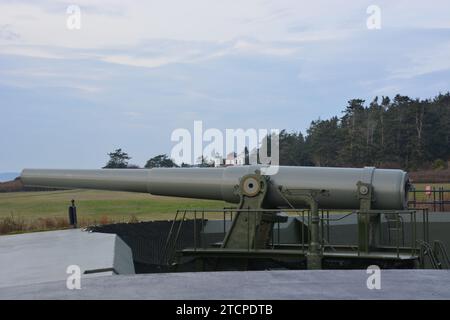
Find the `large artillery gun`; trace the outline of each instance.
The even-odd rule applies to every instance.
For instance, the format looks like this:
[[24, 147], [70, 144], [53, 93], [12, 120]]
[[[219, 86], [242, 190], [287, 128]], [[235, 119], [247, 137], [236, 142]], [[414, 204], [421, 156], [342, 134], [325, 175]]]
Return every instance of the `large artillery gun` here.
[[[217, 210], [199, 209], [180, 210], [174, 220], [166, 242], [167, 258], [164, 263], [178, 266], [187, 261], [195, 261], [194, 265], [200, 270], [219, 269], [248, 269], [252, 262], [269, 261], [283, 267], [318, 269], [329, 267], [348, 268], [381, 263], [384, 267], [419, 267], [421, 262], [416, 227], [417, 211], [407, 209], [408, 191], [410, 184], [407, 173], [401, 170], [374, 168], [278, 167], [275, 174], [265, 175], [265, 166], [236, 166], [224, 168], [165, 168], [143, 169], [59, 170], [25, 169], [20, 177], [26, 186], [112, 190], [148, 193], [156, 195], [204, 199], [222, 200], [237, 206], [222, 210], [224, 217], [229, 214], [231, 221], [223, 221], [224, 237], [218, 242], [213, 243], [205, 241], [205, 213]], [[331, 210], [351, 212], [342, 216], [355, 215], [357, 220], [357, 243], [350, 245], [332, 245], [324, 234], [331, 221], [343, 218], [330, 214]], [[274, 234], [275, 228], [288, 219], [286, 213], [299, 215], [300, 240], [295, 244], [275, 243]], [[176, 245], [183, 221], [189, 218], [189, 213], [198, 227], [194, 232], [194, 246], [177, 250]], [[410, 219], [410, 244], [406, 245], [400, 236], [405, 215]], [[383, 216], [389, 230], [395, 229], [394, 245], [383, 243]]]

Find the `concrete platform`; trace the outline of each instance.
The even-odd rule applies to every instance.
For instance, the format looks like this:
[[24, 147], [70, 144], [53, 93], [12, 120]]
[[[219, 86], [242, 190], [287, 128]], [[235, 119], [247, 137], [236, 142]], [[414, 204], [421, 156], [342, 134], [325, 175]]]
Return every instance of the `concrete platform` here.
[[115, 273], [122, 274], [134, 274], [134, 268], [131, 249], [117, 236], [113, 234], [108, 234], [84, 232], [79, 229], [43, 232], [4, 236], [0, 236], [0, 290], [5, 291], [1, 288], [21, 285], [25, 285], [62, 280], [66, 281], [68, 275], [66, 271], [69, 265], [78, 265], [82, 273], [87, 272], [90, 277], [108, 275]]
[[381, 270], [381, 290], [369, 290], [366, 285], [368, 277], [365, 270], [324, 270], [322, 271], [263, 271], [229, 272], [183, 273], [137, 275], [118, 275], [94, 278], [82, 278], [80, 290], [70, 290], [66, 289], [65, 281], [59, 281], [23, 286], [0, 288], [0, 299], [205, 299], [344, 299], [450, 299], [450, 271], [445, 270]]

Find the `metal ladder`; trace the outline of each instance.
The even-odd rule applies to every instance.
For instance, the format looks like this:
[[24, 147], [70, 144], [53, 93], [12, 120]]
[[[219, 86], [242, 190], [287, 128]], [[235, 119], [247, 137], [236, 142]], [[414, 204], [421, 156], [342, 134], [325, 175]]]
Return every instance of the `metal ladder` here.
[[161, 259], [161, 265], [169, 265], [173, 262], [175, 254], [180, 233], [182, 229], [183, 222], [185, 221], [186, 215], [186, 210], [183, 211], [177, 210], [175, 217], [173, 221], [166, 241]]
[[438, 260], [438, 263], [439, 269], [450, 269], [450, 260], [444, 243], [438, 240], [436, 240], [435, 239], [433, 248], [434, 253]]
[[442, 242], [438, 240], [434, 241], [433, 247], [428, 243], [424, 241], [418, 240], [420, 247], [419, 256], [420, 258], [421, 268], [425, 268], [425, 259], [427, 256], [433, 269], [450, 269], [450, 260], [445, 246]]

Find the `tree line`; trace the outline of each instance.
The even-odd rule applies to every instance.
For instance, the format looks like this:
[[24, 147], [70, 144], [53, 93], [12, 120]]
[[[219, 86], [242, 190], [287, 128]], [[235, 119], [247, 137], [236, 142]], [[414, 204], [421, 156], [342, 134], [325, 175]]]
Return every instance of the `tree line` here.
[[413, 99], [407, 96], [396, 95], [392, 100], [388, 97], [374, 98], [367, 106], [364, 100], [358, 99], [350, 100], [342, 113], [341, 117], [334, 116], [330, 119], [313, 121], [307, 131], [307, 136], [303, 137], [299, 134], [293, 136], [284, 132], [285, 137], [280, 139], [280, 147], [289, 156], [279, 156], [286, 165], [296, 165], [291, 159], [295, 159], [287, 149], [291, 143], [286, 141], [294, 140], [297, 145], [298, 158], [303, 162], [318, 166], [346, 166], [351, 167], [372, 166], [390, 168], [400, 168], [413, 171], [423, 169], [445, 167], [450, 159], [450, 92], [431, 99]]
[[[397, 95], [393, 98], [383, 96], [374, 98], [370, 103], [366, 104], [365, 100], [355, 99], [350, 100], [340, 116], [336, 116], [325, 120], [320, 119], [312, 121], [306, 133], [281, 131], [279, 137], [279, 143], [280, 165], [295, 166], [324, 166], [353, 167], [374, 166], [382, 168], [400, 168], [411, 171], [431, 168], [436, 169], [446, 168], [450, 159], [450, 92], [428, 99], [414, 99], [407, 96]], [[128, 164], [129, 156], [119, 148], [114, 152], [109, 154], [110, 159], [105, 168], [135, 168], [139, 166]], [[148, 160], [144, 168], [163, 167], [174, 167], [178, 166], [165, 154], [161, 154]], [[202, 158], [202, 166], [211, 166], [211, 162]]]
[[[107, 163], [103, 168], [122, 169], [139, 169], [140, 167], [135, 164], [130, 164], [129, 161], [132, 158], [120, 148], [113, 151], [115, 152], [108, 153], [109, 159]], [[166, 167], [177, 167], [178, 165], [171, 159], [165, 154], [161, 154], [154, 157], [148, 160], [143, 168]]]

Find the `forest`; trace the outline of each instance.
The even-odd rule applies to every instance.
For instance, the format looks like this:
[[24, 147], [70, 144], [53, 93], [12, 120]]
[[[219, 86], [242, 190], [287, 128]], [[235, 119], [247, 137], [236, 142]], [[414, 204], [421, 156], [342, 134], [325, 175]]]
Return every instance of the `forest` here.
[[447, 168], [450, 157], [450, 93], [436, 95], [433, 99], [413, 99], [407, 96], [397, 95], [392, 99], [388, 97], [375, 97], [368, 105], [364, 100], [358, 99], [350, 100], [340, 116], [335, 116], [327, 120], [319, 119], [312, 122], [305, 135], [300, 132], [288, 132], [284, 129], [280, 134], [280, 165], [291, 165], [336, 166], [352, 167], [373, 166], [384, 168], [402, 168], [406, 170], [441, 169]]

